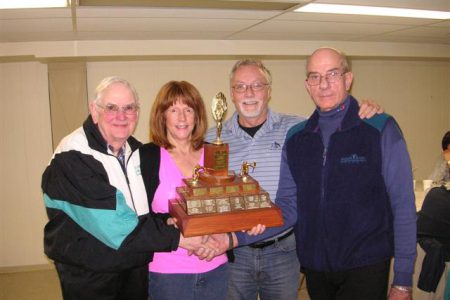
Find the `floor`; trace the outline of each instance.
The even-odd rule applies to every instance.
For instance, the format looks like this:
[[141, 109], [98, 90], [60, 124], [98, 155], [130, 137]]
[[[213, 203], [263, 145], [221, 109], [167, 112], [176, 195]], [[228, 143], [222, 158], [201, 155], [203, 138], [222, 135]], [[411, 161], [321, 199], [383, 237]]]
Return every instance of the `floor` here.
[[62, 299], [57, 275], [55, 269], [42, 269], [44, 270], [23, 271], [12, 273], [0, 273], [0, 300], [57, 300]]
[[[57, 275], [54, 269], [43, 268], [38, 270], [4, 273], [0, 273], [0, 300], [58, 300], [62, 299]], [[309, 300], [304, 284], [303, 283], [299, 293], [298, 300]]]

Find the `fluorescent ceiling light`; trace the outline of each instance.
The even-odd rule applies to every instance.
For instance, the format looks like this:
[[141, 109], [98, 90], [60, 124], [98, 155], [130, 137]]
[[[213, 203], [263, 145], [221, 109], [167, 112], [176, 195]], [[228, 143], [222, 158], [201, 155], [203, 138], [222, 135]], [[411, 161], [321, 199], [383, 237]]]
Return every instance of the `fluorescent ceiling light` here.
[[0, 0], [0, 9], [7, 9], [30, 8], [39, 8], [60, 7], [68, 7], [68, 0]]
[[367, 6], [349, 5], [331, 4], [327, 4], [311, 3], [313, 4], [308, 4], [295, 10], [295, 12], [308, 12], [321, 13], [344, 14], [369, 15], [378, 16], [386, 16], [403, 17], [416, 18], [439, 19], [445, 20], [450, 18], [450, 12], [412, 9]]

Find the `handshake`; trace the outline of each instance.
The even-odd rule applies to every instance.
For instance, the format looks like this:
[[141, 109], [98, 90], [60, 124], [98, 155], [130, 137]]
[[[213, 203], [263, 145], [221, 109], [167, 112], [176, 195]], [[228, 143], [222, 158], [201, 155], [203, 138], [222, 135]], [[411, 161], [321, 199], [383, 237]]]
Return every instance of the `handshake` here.
[[[213, 258], [226, 252], [226, 251], [238, 246], [238, 241], [236, 235], [233, 233], [222, 233], [218, 234], [214, 234], [202, 236], [190, 237], [186, 238], [181, 234], [180, 236], [179, 247], [183, 248], [188, 250], [189, 255], [196, 255], [199, 259], [209, 261], [213, 259]], [[251, 229], [245, 232], [249, 235], [255, 235], [262, 234], [265, 230], [266, 227], [264, 225], [258, 224]]]

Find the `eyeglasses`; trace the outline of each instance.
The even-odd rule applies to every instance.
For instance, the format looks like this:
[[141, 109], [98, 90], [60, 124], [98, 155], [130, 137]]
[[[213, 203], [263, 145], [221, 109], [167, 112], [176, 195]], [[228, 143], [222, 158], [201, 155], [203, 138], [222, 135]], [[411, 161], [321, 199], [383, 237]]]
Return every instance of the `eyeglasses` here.
[[311, 86], [315, 86], [320, 85], [322, 78], [323, 78], [329, 83], [334, 83], [340, 80], [341, 76], [342, 76], [348, 72], [344, 72], [340, 73], [340, 72], [336, 70], [337, 71], [332, 71], [328, 72], [324, 75], [322, 75], [318, 73], [310, 73], [307, 77], [306, 82]]
[[267, 83], [255, 82], [254, 83], [248, 84], [239, 83], [231, 87], [238, 93], [242, 93], [246, 92], [248, 88], [251, 88], [253, 92], [263, 90], [266, 86], [270, 86], [271, 85]]
[[140, 107], [136, 104], [129, 104], [122, 107], [120, 107], [114, 104], [109, 103], [105, 105], [103, 105], [96, 103], [96, 105], [102, 109], [103, 109], [104, 113], [108, 115], [117, 115], [118, 112], [121, 111], [127, 115], [134, 115], [138, 112], [139, 108]]

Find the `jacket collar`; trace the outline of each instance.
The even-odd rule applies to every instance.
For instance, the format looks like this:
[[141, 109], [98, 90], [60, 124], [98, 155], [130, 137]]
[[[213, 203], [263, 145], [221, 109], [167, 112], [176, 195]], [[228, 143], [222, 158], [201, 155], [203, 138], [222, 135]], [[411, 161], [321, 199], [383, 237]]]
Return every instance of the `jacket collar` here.
[[[358, 114], [359, 110], [359, 105], [356, 99], [353, 96], [349, 95], [348, 96], [350, 100], [349, 103], [349, 107], [347, 112], [341, 124], [340, 129], [342, 131], [347, 130], [353, 127], [357, 126], [362, 122]], [[304, 130], [308, 131], [315, 132], [319, 130], [318, 120], [320, 116], [317, 110], [315, 110], [308, 120]]]
[[[83, 124], [83, 129], [86, 135], [89, 147], [93, 149], [102, 153], [106, 154], [108, 153], [107, 144], [100, 132], [98, 128], [98, 125], [93, 122], [91, 115], [89, 115]], [[131, 136], [126, 140], [131, 149], [131, 151], [135, 151], [138, 147], [142, 145], [139, 141], [132, 136]]]

